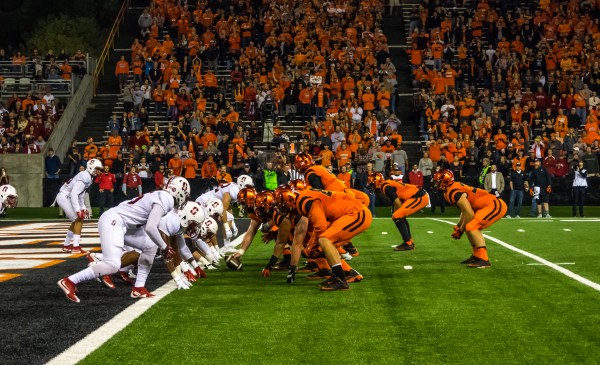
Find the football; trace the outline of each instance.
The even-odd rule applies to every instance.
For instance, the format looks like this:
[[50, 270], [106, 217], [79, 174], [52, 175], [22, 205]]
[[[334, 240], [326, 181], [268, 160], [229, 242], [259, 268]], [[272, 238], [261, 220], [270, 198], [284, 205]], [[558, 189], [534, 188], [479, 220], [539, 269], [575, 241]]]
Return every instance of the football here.
[[231, 255], [226, 258], [226, 264], [229, 269], [234, 270], [241, 270], [242, 268], [242, 263], [239, 257], [235, 257], [234, 255]]

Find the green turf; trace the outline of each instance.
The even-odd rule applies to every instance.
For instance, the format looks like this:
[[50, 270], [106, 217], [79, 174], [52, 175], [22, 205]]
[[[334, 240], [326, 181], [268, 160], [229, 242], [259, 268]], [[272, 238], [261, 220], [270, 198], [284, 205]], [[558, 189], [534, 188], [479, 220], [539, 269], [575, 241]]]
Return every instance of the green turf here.
[[[415, 252], [393, 252], [390, 246], [399, 241], [393, 223], [386, 219], [374, 220], [371, 228], [354, 241], [361, 254], [350, 263], [366, 277], [361, 283], [352, 284], [349, 292], [319, 293], [316, 283], [304, 279], [302, 273], [292, 286], [285, 284], [285, 273], [277, 272], [268, 279], [259, 275], [273, 248], [256, 242], [244, 257], [244, 272], [223, 271], [209, 272], [209, 277], [189, 290], [173, 292], [83, 361], [84, 364], [145, 364], [149, 363], [272, 364], [295, 363], [318, 364], [529, 364], [592, 364], [600, 362], [600, 293], [548, 267], [525, 265], [535, 261], [488, 241], [492, 268], [483, 270], [465, 268], [457, 262], [471, 255], [468, 242], [451, 240], [452, 225], [427, 219], [410, 220], [416, 246]], [[588, 234], [599, 230], [600, 222], [570, 223], [557, 220], [543, 223], [504, 219], [490, 228], [490, 235], [554, 262], [576, 262], [565, 268], [598, 282], [597, 264], [600, 254], [596, 248], [598, 242]]]

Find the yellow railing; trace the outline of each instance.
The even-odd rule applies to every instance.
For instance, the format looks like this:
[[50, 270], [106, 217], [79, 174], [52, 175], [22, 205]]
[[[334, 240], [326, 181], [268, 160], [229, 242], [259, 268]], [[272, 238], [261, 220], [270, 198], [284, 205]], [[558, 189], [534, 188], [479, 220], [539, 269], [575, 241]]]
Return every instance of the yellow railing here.
[[99, 77], [103, 74], [104, 66], [105, 62], [109, 59], [110, 52], [114, 44], [115, 38], [119, 32], [120, 25], [123, 21], [125, 13], [129, 5], [130, 0], [124, 0], [110, 32], [101, 54], [98, 59], [96, 66], [93, 73], [93, 85], [94, 95], [96, 94], [98, 86], [99, 81]]

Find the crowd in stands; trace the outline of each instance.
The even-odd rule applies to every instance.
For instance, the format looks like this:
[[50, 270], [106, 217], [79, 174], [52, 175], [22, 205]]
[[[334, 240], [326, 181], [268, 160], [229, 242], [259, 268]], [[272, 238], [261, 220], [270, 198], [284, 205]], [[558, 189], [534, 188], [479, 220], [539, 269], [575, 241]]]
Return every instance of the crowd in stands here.
[[423, 2], [411, 15], [409, 27], [412, 42], [408, 51], [412, 68], [415, 93], [415, 114], [430, 158], [435, 165], [451, 168], [457, 177], [479, 186], [484, 184], [483, 175], [495, 164], [506, 178], [519, 162], [527, 173], [534, 168], [536, 159], [559, 181], [570, 174], [581, 160], [590, 176], [598, 175], [600, 97], [600, 10], [596, 1], [574, 0], [561, 2], [544, 0], [527, 2], [492, 0], [464, 1], [464, 9], [453, 8], [453, 2], [432, 0]]
[[[122, 158], [138, 165], [144, 159], [154, 173], [163, 165], [188, 178], [216, 176], [223, 168], [235, 178], [248, 164], [251, 171], [256, 172], [256, 154], [252, 145], [263, 138], [263, 120], [277, 116], [285, 117], [285, 125], [274, 123], [272, 144], [273, 150], [289, 152], [308, 151], [322, 164], [340, 173], [344, 170], [366, 171], [367, 163], [376, 160], [376, 168], [391, 170], [395, 161], [403, 171], [408, 172], [406, 153], [401, 149], [402, 137], [398, 132], [399, 120], [394, 114], [396, 109], [396, 68], [389, 58], [387, 39], [382, 30], [383, 2], [378, 0], [313, 2], [307, 1], [235, 1], [225, 8], [218, 8], [217, 3], [201, 1], [190, 7], [179, 1], [154, 1], [139, 18], [140, 36], [131, 46], [131, 57], [123, 57], [116, 63], [115, 76], [124, 98], [124, 114], [110, 117], [108, 124], [110, 135], [105, 145], [96, 152], [121, 173], [129, 162], [116, 162]], [[148, 121], [149, 113], [156, 113], [169, 122], [167, 130]], [[286, 127], [291, 123], [304, 126], [301, 134], [292, 138]], [[279, 168], [281, 173], [289, 168], [288, 157], [280, 154]], [[224, 69], [229, 75], [217, 77]]]
[[3, 102], [0, 102], [0, 154], [13, 153], [40, 153], [45, 144], [55, 127], [66, 106], [65, 102], [54, 97], [50, 84], [37, 88], [31, 88], [30, 80], [48, 81], [57, 80], [71, 80], [73, 75], [82, 76], [86, 74], [87, 55], [78, 50], [74, 55], [68, 55], [63, 48], [57, 56], [51, 49], [43, 57], [36, 48], [28, 56], [18, 51], [11, 57], [7, 55], [4, 49], [0, 49], [0, 85], [10, 78], [19, 80], [20, 76], [27, 78], [27, 90], [17, 87], [14, 92], [3, 89]]

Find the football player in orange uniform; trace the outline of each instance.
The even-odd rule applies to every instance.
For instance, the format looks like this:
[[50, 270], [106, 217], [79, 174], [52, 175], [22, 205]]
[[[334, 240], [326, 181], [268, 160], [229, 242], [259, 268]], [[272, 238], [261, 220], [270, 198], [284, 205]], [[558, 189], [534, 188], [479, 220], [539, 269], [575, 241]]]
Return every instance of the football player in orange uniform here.
[[275, 198], [277, 209], [285, 213], [299, 214], [308, 218], [313, 230], [307, 250], [310, 255], [319, 245], [332, 271], [332, 275], [328, 280], [321, 284], [321, 290], [327, 291], [338, 290], [348, 290], [349, 287], [343, 267], [341, 258], [336, 246], [348, 242], [354, 237], [365, 230], [370, 226], [372, 219], [370, 211], [347, 192], [336, 192], [314, 189], [310, 189], [298, 192], [287, 186], [276, 193]]
[[385, 180], [381, 173], [375, 172], [368, 175], [368, 186], [379, 191], [384, 193], [393, 203], [394, 211], [392, 218], [403, 239], [403, 243], [394, 248], [395, 251], [403, 251], [414, 250], [414, 243], [412, 239], [410, 228], [407, 217], [419, 211], [429, 205], [429, 196], [424, 190], [414, 185], [406, 184], [392, 180]]
[[488, 256], [485, 240], [481, 231], [506, 215], [507, 207], [505, 203], [494, 195], [484, 190], [476, 188], [460, 183], [454, 181], [454, 177], [452, 172], [448, 170], [440, 170], [434, 174], [433, 181], [433, 187], [443, 193], [445, 200], [459, 208], [461, 212], [458, 224], [454, 226], [454, 231], [451, 236], [455, 239], [460, 239], [465, 231], [472, 247], [472, 256], [460, 263], [466, 264], [470, 267], [481, 268], [486, 268], [491, 266]]
[[[306, 184], [311, 188], [333, 191], [343, 191], [348, 192], [363, 204], [368, 207], [370, 202], [369, 196], [365, 193], [359, 190], [353, 189], [345, 185], [345, 183], [332, 174], [324, 167], [320, 165], [316, 165], [311, 155], [304, 152], [302, 152], [295, 156], [294, 167], [304, 175]], [[358, 256], [359, 254], [355, 247], [351, 243], [347, 243], [342, 247], [352, 256]]]

